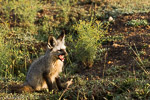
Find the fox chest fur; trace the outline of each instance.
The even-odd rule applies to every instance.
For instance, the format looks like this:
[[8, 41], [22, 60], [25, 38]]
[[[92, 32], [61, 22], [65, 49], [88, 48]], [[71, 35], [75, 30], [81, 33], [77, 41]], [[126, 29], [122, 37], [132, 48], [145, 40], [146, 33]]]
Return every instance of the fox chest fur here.
[[63, 62], [59, 60], [55, 60], [57, 61], [53, 62], [51, 66], [49, 66], [50, 68], [50, 73], [49, 74], [52, 81], [53, 82], [56, 80], [54, 79], [60, 75], [58, 74], [62, 72], [63, 64]]

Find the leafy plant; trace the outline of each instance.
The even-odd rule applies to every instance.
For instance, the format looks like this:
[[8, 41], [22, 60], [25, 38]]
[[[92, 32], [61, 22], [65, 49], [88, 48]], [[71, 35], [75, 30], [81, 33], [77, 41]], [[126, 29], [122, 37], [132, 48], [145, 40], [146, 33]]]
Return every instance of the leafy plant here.
[[94, 59], [96, 58], [97, 49], [100, 44], [100, 42], [106, 32], [102, 28], [103, 26], [101, 22], [97, 21], [92, 21], [94, 20], [88, 21], [81, 21], [80, 19], [79, 23], [78, 23], [72, 27], [77, 31], [77, 34], [78, 32], [77, 39], [75, 42], [75, 46], [74, 44], [75, 48], [74, 46], [75, 57], [78, 62], [82, 62], [85, 66], [92, 67], [93, 63], [94, 63]]

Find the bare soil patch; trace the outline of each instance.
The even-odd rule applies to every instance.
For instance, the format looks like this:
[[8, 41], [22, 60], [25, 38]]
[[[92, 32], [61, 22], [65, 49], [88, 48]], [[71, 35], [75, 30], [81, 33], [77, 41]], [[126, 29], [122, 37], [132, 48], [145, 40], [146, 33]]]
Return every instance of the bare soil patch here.
[[[138, 66], [135, 60], [137, 57], [135, 53], [134, 51], [138, 51], [136, 53], [139, 53], [142, 60], [144, 60], [146, 59], [150, 61], [150, 26], [136, 26], [138, 27], [128, 26], [126, 25], [127, 21], [129, 21], [135, 19], [144, 19], [148, 21], [150, 24], [150, 11], [149, 13], [131, 14], [118, 16], [115, 20], [115, 21], [109, 28], [109, 35], [113, 36], [122, 34], [121, 35], [123, 36], [122, 40], [117, 41], [113, 41], [113, 43], [111, 46], [109, 43], [103, 46], [105, 48], [107, 48], [107, 52], [103, 55], [103, 60], [101, 61], [97, 61], [91, 69], [84, 69], [80, 72], [79, 73], [88, 77], [89, 75], [93, 75], [95, 79], [96, 78], [98, 79], [101, 77], [105, 76], [105, 70], [111, 68], [109, 67], [117, 66], [121, 66], [123, 65], [128, 66], [128, 69], [126, 70], [133, 71], [133, 67], [134, 67]], [[149, 66], [148, 64], [147, 66]]]

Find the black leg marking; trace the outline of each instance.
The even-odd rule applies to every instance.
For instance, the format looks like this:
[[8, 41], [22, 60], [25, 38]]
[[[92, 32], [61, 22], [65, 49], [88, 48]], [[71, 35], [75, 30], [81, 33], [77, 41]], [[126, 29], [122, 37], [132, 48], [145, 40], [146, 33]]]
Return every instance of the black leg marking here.
[[43, 77], [45, 80], [47, 84], [49, 91], [53, 90], [52, 89], [52, 82], [49, 76], [49, 74], [50, 73], [47, 72], [43, 73]]
[[58, 78], [55, 78], [58, 89], [61, 90], [65, 89], [61, 84], [60, 77], [56, 77]]

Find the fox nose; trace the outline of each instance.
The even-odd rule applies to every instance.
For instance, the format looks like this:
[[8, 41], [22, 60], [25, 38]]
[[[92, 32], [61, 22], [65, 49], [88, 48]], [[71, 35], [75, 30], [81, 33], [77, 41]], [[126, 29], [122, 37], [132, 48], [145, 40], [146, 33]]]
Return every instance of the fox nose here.
[[68, 54], [66, 50], [64, 49], [59, 50], [61, 51], [61, 54], [67, 56]]

